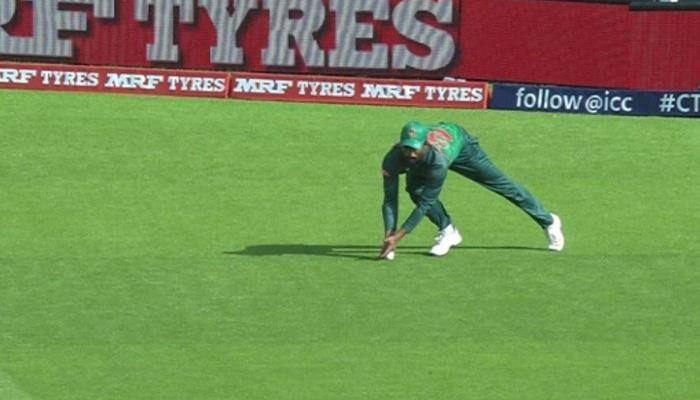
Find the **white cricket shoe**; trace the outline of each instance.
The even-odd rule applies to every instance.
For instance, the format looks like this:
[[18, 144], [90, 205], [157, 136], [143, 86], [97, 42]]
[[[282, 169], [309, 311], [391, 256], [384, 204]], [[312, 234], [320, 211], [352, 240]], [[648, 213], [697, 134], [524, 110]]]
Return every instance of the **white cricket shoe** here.
[[546, 228], [545, 231], [549, 242], [548, 249], [554, 251], [562, 251], [564, 247], [565, 243], [565, 239], [562, 230], [562, 224], [560, 219], [556, 214], [551, 214], [553, 219], [553, 223]]
[[457, 229], [452, 226], [454, 225], [449, 225], [444, 229], [438, 232], [438, 234], [435, 239], [436, 243], [430, 250], [430, 254], [434, 256], [442, 256], [448, 253], [451, 248], [457, 245], [462, 242], [462, 238], [460, 234]]

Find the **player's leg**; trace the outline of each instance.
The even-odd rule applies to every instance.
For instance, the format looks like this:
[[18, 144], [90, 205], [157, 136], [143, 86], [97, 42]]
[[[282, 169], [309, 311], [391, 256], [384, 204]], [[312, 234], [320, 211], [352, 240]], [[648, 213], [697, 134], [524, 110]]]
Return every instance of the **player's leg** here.
[[550, 249], [560, 251], [563, 247], [563, 234], [561, 234], [561, 223], [557, 217], [546, 209], [541, 202], [524, 187], [511, 179], [494, 165], [476, 141], [466, 146], [462, 153], [450, 168], [456, 172], [480, 184], [510, 201], [526, 213], [539, 225], [546, 231], [550, 241]]
[[[433, 224], [437, 226], [440, 231], [444, 229], [451, 224], [451, 219], [444, 206], [438, 199], [428, 211], [427, 210], [426, 216]], [[414, 204], [418, 204], [419, 198], [419, 194], [413, 192], [409, 192], [410, 197]]]
[[[438, 232], [435, 238], [435, 243], [430, 251], [430, 255], [441, 256], [447, 254], [451, 248], [461, 243], [462, 238], [459, 232], [451, 223], [451, 219], [444, 205], [441, 201], [437, 200], [427, 212], [426, 215], [430, 221], [438, 227]], [[407, 191], [411, 199], [415, 204], [419, 204], [420, 193], [423, 189], [423, 180], [413, 177], [407, 174]]]
[[[427, 218], [441, 231], [451, 224], [451, 219], [444, 205], [441, 201], [437, 200], [430, 209], [426, 213]], [[406, 179], [406, 190], [414, 204], [418, 204], [421, 193], [424, 187], [424, 182], [421, 178], [410, 175], [412, 174], [407, 174]]]

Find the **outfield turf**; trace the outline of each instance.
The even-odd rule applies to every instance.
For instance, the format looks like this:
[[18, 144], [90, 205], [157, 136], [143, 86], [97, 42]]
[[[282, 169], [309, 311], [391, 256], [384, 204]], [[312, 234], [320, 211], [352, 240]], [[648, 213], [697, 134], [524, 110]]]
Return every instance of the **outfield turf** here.
[[[425, 399], [674, 399], [700, 399], [700, 121], [694, 119], [631, 118], [508, 112], [440, 110], [0, 91], [0, 400], [4, 400]], [[494, 162], [562, 217], [568, 245], [563, 254], [545, 252], [546, 238], [534, 222], [506, 201], [457, 175], [450, 175], [442, 197], [465, 241], [443, 259], [424, 256], [436, 231], [426, 219], [402, 244], [393, 263], [374, 261], [382, 238], [380, 161], [408, 119], [455, 121], [477, 136]], [[402, 217], [410, 211], [407, 195], [402, 194]]]

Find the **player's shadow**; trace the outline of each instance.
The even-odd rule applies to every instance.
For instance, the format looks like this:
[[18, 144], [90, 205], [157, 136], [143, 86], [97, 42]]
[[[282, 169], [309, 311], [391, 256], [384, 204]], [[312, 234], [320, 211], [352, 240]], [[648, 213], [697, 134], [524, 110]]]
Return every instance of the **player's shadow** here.
[[[241, 256], [271, 256], [294, 255], [305, 255], [329, 257], [336, 257], [349, 258], [357, 260], [376, 260], [379, 252], [379, 246], [361, 245], [320, 245], [298, 244], [266, 244], [264, 245], [253, 245], [237, 251], [227, 251], [223, 254]], [[486, 250], [503, 251], [546, 251], [545, 249], [525, 246], [458, 246], [450, 251]], [[399, 246], [399, 252], [413, 254], [429, 256], [428, 251], [429, 248], [424, 246]]]
[[296, 244], [266, 244], [264, 245], [252, 245], [238, 251], [227, 251], [223, 253], [230, 255], [249, 256], [271, 256], [294, 255], [303, 255], [350, 258], [358, 260], [371, 260], [376, 259], [379, 252], [379, 246], [359, 245], [318, 245]]

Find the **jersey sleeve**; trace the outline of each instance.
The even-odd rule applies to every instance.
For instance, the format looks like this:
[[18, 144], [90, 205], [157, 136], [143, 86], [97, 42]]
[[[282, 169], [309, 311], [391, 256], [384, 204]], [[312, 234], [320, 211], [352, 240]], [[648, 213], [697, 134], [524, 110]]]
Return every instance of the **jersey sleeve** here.
[[382, 170], [384, 194], [382, 209], [382, 213], [384, 222], [385, 232], [395, 231], [397, 227], [398, 209], [398, 193], [400, 166], [399, 161], [400, 151], [398, 146], [394, 146], [386, 155], [382, 164]]
[[435, 165], [430, 170], [423, 190], [418, 196], [418, 201], [416, 206], [404, 223], [402, 227], [409, 234], [420, 222], [437, 200], [441, 191], [447, 175], [447, 169], [439, 165]]

